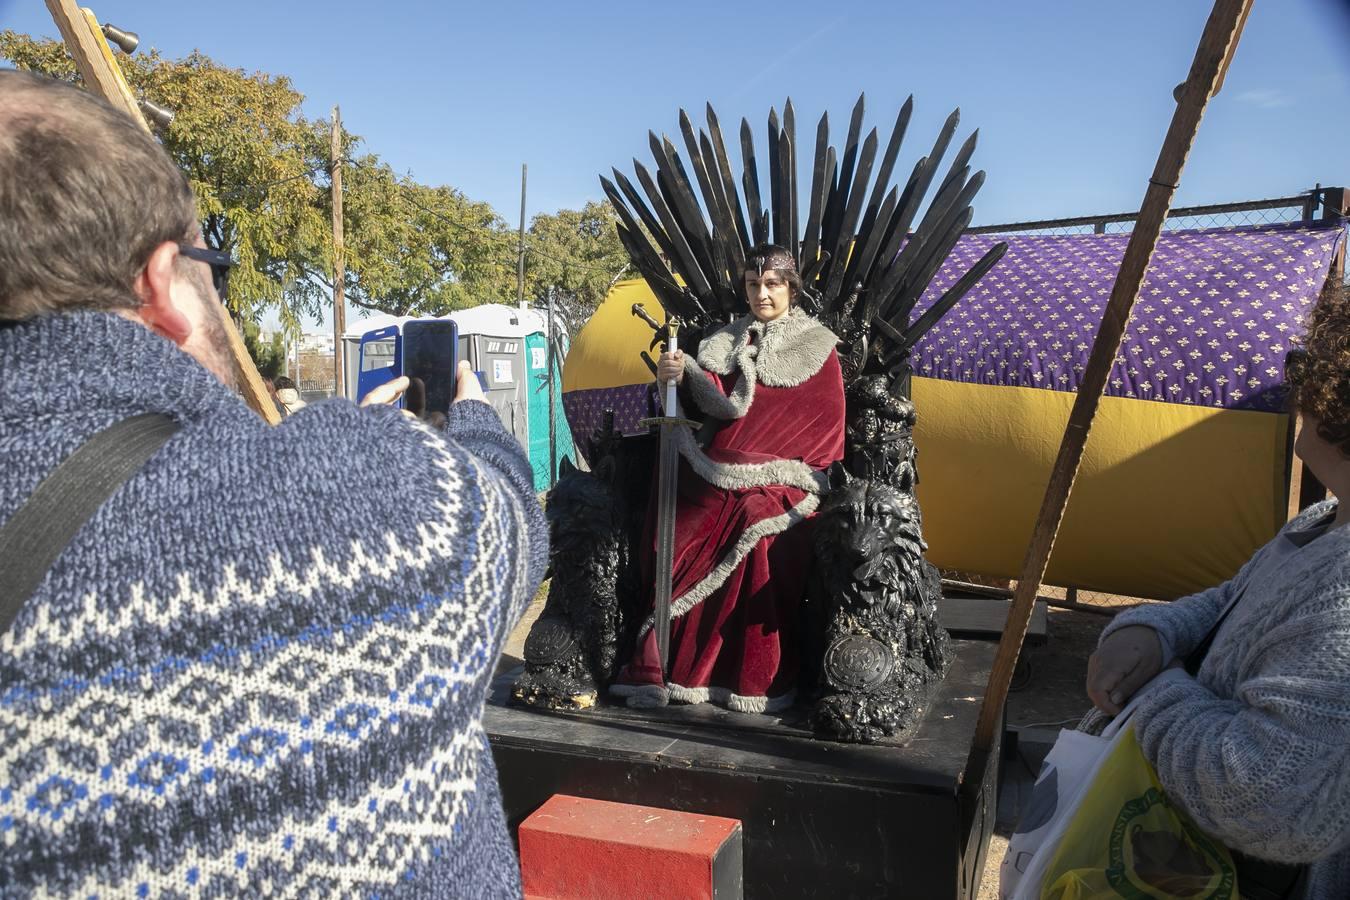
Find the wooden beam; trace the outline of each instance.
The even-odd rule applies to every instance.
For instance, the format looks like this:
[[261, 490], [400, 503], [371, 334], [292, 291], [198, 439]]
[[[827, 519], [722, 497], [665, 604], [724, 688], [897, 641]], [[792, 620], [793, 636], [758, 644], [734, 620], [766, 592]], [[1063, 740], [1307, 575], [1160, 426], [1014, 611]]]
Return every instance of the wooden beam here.
[[46, 4], [62, 36], [65, 45], [74, 60], [87, 88], [130, 116], [147, 132], [151, 130], [115, 61], [92, 12], [78, 8], [74, 0], [46, 0]]
[[[148, 133], [152, 133], [125, 78], [116, 62], [92, 10], [78, 8], [73, 0], [46, 0], [46, 4], [84, 81], [86, 88], [129, 116]], [[281, 418], [235, 325], [223, 305], [211, 303], [210, 313], [218, 316], [227, 338], [238, 387], [246, 403], [270, 424], [277, 424]]]
[[1088, 435], [1132, 310], [1209, 98], [1214, 92], [1253, 0], [1217, 0], [1210, 14], [1148, 185], [1085, 371], [1060, 446], [1022, 568], [1007, 625], [991, 673], [976, 730], [971, 761], [975, 774], [966, 776], [978, 784], [995, 741], [1009, 687], [1049, 559], [1084, 451]]
[[247, 405], [271, 425], [277, 425], [282, 418], [256, 367], [239, 331], [223, 303], [209, 303], [209, 307], [219, 318], [228, 342], [236, 379], [236, 387]]

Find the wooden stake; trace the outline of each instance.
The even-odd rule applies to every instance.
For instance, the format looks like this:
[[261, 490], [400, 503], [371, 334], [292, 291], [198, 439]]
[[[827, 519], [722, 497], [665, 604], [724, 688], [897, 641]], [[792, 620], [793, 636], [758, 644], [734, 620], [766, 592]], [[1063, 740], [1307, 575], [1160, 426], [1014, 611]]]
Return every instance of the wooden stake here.
[[260, 415], [268, 424], [275, 425], [281, 421], [281, 414], [266, 387], [243, 340], [239, 329], [223, 303], [213, 303], [206, 304], [219, 318], [222, 329], [228, 341], [232, 362], [234, 366], [237, 389], [248, 406]]
[[334, 273], [333, 306], [335, 395], [346, 396], [345, 367], [342, 339], [345, 329], [345, 262], [344, 253], [341, 127], [339, 106], [335, 105], [332, 111], [330, 156], [332, 201], [332, 222], [334, 249]]
[[[120, 70], [91, 10], [80, 10], [73, 0], [46, 0], [46, 4], [84, 81], [86, 88], [129, 116], [147, 132], [152, 132]], [[213, 314], [217, 315], [227, 338], [238, 387], [246, 403], [272, 425], [280, 422], [280, 415], [271, 399], [235, 324], [222, 304], [209, 304]]]
[[83, 79], [87, 89], [106, 100], [116, 108], [125, 112], [147, 132], [151, 132], [120, 70], [112, 59], [111, 52], [91, 12], [78, 8], [74, 0], [46, 0], [46, 4]]
[[1022, 568], [1010, 613], [996, 656], [977, 725], [972, 755], [973, 773], [967, 772], [967, 785], [979, 786], [1002, 719], [1004, 704], [1053, 545], [1062, 520], [1099, 402], [1121, 343], [1123, 334], [1209, 98], [1216, 92], [1219, 79], [1235, 47], [1252, 0], [1217, 0], [1211, 12], [1149, 183], [1067, 424]]

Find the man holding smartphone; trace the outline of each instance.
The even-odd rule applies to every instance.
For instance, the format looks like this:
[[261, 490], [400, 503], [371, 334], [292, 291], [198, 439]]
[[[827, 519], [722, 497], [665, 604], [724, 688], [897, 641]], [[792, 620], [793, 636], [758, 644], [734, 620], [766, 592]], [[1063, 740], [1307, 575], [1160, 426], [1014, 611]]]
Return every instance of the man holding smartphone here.
[[[486, 403], [473, 372], [461, 365], [445, 431], [436, 432], [387, 405], [407, 383], [388, 384], [362, 409], [341, 400], [316, 403], [270, 428], [235, 395], [222, 315], [188, 182], [155, 140], [102, 101], [65, 83], [0, 70], [0, 446], [0, 533], [78, 449], [127, 419], [157, 415], [173, 425], [172, 434], [79, 526], [0, 633], [0, 884], [16, 895], [142, 896], [199, 892], [249, 896], [308, 891], [325, 895], [520, 896], [519, 875], [481, 717], [496, 658], [545, 571], [548, 538], [525, 455]], [[1, 588], [24, 562], [0, 557]]]

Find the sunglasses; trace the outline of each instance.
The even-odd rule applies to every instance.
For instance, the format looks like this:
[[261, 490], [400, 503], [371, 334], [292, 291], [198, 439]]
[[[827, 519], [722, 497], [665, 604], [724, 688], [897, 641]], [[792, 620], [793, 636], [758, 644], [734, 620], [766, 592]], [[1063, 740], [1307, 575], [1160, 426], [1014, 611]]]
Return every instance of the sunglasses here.
[[228, 273], [236, 264], [228, 252], [199, 247], [193, 244], [181, 242], [178, 245], [180, 254], [188, 258], [208, 264], [211, 270], [213, 286], [217, 292], [222, 303], [227, 302], [228, 292]]

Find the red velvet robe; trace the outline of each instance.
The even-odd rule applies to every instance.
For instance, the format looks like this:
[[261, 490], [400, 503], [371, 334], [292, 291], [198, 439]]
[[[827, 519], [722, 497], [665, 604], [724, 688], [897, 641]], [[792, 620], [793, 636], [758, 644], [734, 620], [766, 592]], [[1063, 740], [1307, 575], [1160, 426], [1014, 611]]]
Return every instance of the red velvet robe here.
[[[799, 511], [779, 526], [772, 523], [803, 503], [811, 492], [782, 484], [736, 489], [717, 487], [698, 475], [687, 458], [680, 459], [673, 580], [673, 613], [670, 666], [666, 684], [669, 699], [676, 702], [715, 701], [744, 711], [759, 711], [789, 702], [798, 677], [800, 609], [813, 556], [809, 517], [815, 502], [810, 500], [806, 522]], [[722, 425], [705, 455], [714, 463], [758, 464], [797, 459], [819, 472], [843, 457], [845, 400], [838, 356], [832, 349], [817, 372], [795, 387], [775, 387], [757, 382], [751, 404], [743, 417], [705, 426]], [[654, 631], [648, 630], [641, 636], [634, 656], [617, 681], [613, 692], [632, 696], [638, 686], [647, 686], [648, 703], [664, 702]], [[718, 569], [734, 568], [713, 592], [681, 614], [681, 599]], [[725, 376], [702, 371], [722, 395], [729, 395], [740, 377], [739, 370]], [[755, 526], [778, 531], [756, 540], [746, 554], [737, 541]], [[648, 536], [654, 536], [654, 515], [649, 518]], [[648, 554], [646, 570], [650, 573], [655, 552]]]

